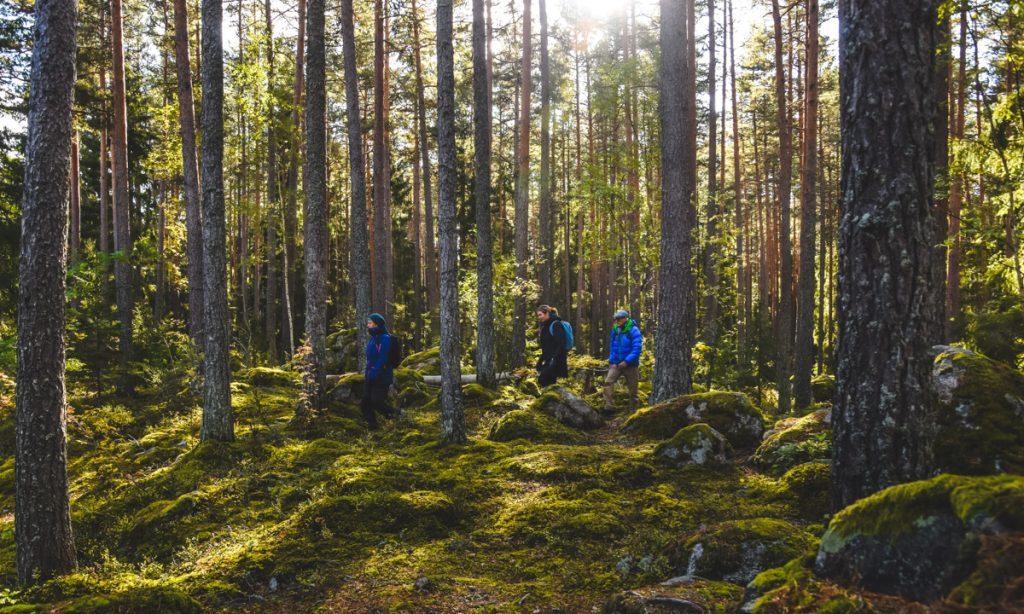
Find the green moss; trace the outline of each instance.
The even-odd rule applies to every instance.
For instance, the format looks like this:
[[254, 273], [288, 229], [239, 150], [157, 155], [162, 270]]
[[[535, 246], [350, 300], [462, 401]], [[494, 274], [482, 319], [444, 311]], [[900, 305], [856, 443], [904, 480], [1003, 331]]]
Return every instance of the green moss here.
[[819, 519], [830, 511], [831, 499], [831, 464], [824, 462], [811, 462], [795, 466], [785, 473], [780, 480], [781, 494], [792, 499], [795, 503], [800, 516], [809, 519]]
[[[819, 614], [844, 614], [850, 612], [863, 611], [865, 603], [854, 594], [833, 584], [819, 579], [811, 572], [810, 566], [813, 562], [813, 555], [795, 558], [783, 566], [767, 570], [761, 573], [748, 585], [747, 593], [752, 602], [747, 610], [756, 614], [777, 614], [797, 612]], [[900, 612], [905, 610], [897, 605], [891, 609], [886, 608], [880, 611]], [[877, 611], [873, 608], [869, 611]]]
[[476, 383], [469, 383], [462, 386], [463, 399], [464, 403], [467, 407], [477, 407], [489, 404], [495, 401], [499, 398], [499, 394], [495, 391]]
[[332, 463], [340, 456], [347, 452], [347, 448], [337, 441], [331, 439], [321, 438], [312, 441], [305, 445], [303, 450], [295, 457], [295, 463], [299, 465], [314, 467], [318, 467]]
[[801, 463], [828, 459], [831, 455], [831, 446], [830, 409], [818, 410], [799, 418], [789, 418], [779, 421], [757, 448], [752, 459], [755, 465], [776, 475], [780, 474]]
[[531, 410], [513, 410], [500, 417], [493, 426], [488, 437], [492, 441], [506, 442], [521, 439], [539, 443], [570, 443], [578, 441], [582, 438], [580, 433], [561, 424], [546, 414]]
[[291, 386], [298, 384], [298, 374], [294, 372], [276, 368], [264, 367], [252, 367], [246, 373], [246, 380], [251, 384], [257, 386]]
[[415, 370], [424, 375], [440, 375], [440, 351], [438, 347], [432, 347], [425, 350], [411, 354], [405, 357], [401, 364], [403, 368]]
[[934, 446], [935, 457], [943, 471], [962, 474], [987, 474], [1001, 472], [1024, 473], [1024, 392], [1024, 375], [1004, 364], [975, 353], [953, 348], [936, 357], [933, 370], [933, 378], [938, 397], [937, 434]]
[[914, 527], [931, 522], [934, 516], [948, 510], [967, 525], [981, 525], [988, 522], [994, 522], [1008, 530], [1024, 530], [1024, 476], [1005, 475], [981, 477], [960, 476], [944, 474], [931, 479], [894, 486], [856, 502], [839, 512], [832, 520], [822, 540], [822, 547], [826, 552], [835, 553], [857, 536], [886, 536], [893, 538], [909, 533]]
[[1024, 534], [981, 535], [977, 556], [978, 563], [974, 571], [948, 595], [947, 601], [966, 607], [996, 611], [1019, 611], [1024, 605], [1024, 594], [1010, 588], [1020, 585], [1024, 568]]
[[623, 432], [650, 439], [667, 439], [687, 425], [698, 422], [705, 422], [728, 438], [731, 444], [739, 448], [752, 447], [758, 443], [763, 429], [763, 417], [744, 394], [732, 392], [710, 392], [681, 396], [663, 403], [640, 409], [625, 422], [622, 428]]
[[834, 375], [822, 374], [811, 379], [812, 393], [812, 398], [815, 403], [833, 403], [836, 390], [836, 381]]
[[123, 612], [162, 612], [178, 614], [187, 614], [203, 612], [200, 604], [178, 589], [163, 587], [137, 589], [117, 594], [85, 596], [59, 608], [59, 611], [69, 614], [111, 614]]

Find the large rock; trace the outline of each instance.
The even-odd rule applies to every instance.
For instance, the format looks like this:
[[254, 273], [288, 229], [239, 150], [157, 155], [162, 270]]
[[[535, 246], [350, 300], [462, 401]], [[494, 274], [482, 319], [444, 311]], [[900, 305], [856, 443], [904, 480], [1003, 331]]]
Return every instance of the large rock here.
[[966, 349], [940, 346], [932, 371], [932, 389], [937, 401], [937, 432], [934, 455], [940, 471], [964, 474], [986, 474], [1003, 472], [1024, 473], [1024, 375], [1006, 365]]
[[723, 435], [705, 423], [698, 423], [681, 429], [670, 439], [658, 445], [654, 453], [656, 459], [669, 465], [680, 467], [688, 465], [725, 464], [732, 450], [730, 444]]
[[326, 337], [326, 347], [325, 368], [328, 373], [342, 373], [355, 371], [359, 370], [359, 358], [365, 347], [365, 339], [360, 339], [357, 329], [353, 328], [334, 332]]
[[668, 547], [667, 553], [670, 561], [685, 579], [697, 577], [746, 585], [760, 572], [783, 564], [813, 547], [816, 538], [795, 525], [781, 520], [766, 518], [756, 518], [722, 522], [681, 537]]
[[708, 612], [734, 612], [742, 600], [743, 589], [731, 583], [718, 582], [696, 579], [683, 581], [673, 580], [661, 584], [628, 590], [618, 594], [609, 599], [602, 609], [602, 614], [702, 614]]
[[724, 435], [734, 447], [742, 449], [754, 448], [760, 441], [764, 430], [763, 417], [745, 394], [732, 392], [710, 392], [679, 396], [666, 402], [640, 409], [625, 422], [622, 429], [626, 433], [650, 439], [667, 439], [689, 424], [706, 423]]
[[831, 455], [831, 408], [821, 408], [799, 418], [788, 418], [778, 421], [773, 428], [765, 433], [763, 441], [758, 447], [753, 457], [753, 461], [759, 468], [770, 471], [775, 474], [780, 474], [799, 464], [817, 460], [828, 460]]
[[779, 480], [779, 493], [782, 498], [792, 501], [799, 516], [811, 520], [820, 520], [829, 512], [831, 503], [831, 481], [832, 475], [830, 463], [818, 461], [800, 464], [788, 470]]
[[424, 375], [440, 375], [440, 353], [438, 347], [433, 347], [422, 351], [408, 355], [401, 363], [402, 368], [415, 370]]
[[581, 436], [578, 432], [561, 424], [549, 415], [527, 409], [517, 409], [509, 412], [499, 418], [492, 427], [488, 438], [493, 441], [505, 442], [523, 439], [536, 443], [569, 443], [577, 441]]
[[532, 404], [532, 409], [550, 415], [562, 424], [579, 429], [596, 429], [603, 425], [603, 418], [580, 397], [562, 387], [555, 387], [547, 390]]
[[921, 601], [930, 601], [945, 596], [977, 567], [979, 546], [983, 536], [1024, 530], [1024, 476], [1005, 475], [981, 477], [958, 476], [945, 474], [931, 479], [894, 486], [852, 504], [837, 514], [823, 537], [814, 565], [817, 574], [847, 585]]

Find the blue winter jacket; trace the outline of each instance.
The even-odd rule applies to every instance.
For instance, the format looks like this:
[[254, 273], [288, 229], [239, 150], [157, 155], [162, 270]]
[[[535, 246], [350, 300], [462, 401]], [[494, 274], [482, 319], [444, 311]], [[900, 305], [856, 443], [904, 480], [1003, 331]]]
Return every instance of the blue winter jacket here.
[[391, 385], [394, 381], [393, 369], [387, 363], [391, 341], [391, 336], [385, 327], [379, 327], [371, 332], [371, 336], [366, 349], [367, 366], [364, 374], [367, 382], [371, 382], [378, 386]]
[[610, 336], [610, 343], [609, 364], [617, 364], [624, 362], [632, 366], [638, 366], [643, 344], [643, 338], [638, 326], [633, 319], [629, 319], [623, 327], [613, 326]]

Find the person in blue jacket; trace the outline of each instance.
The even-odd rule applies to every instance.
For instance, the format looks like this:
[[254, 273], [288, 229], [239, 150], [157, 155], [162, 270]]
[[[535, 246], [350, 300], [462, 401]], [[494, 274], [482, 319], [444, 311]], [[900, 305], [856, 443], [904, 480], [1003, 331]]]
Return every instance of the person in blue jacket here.
[[388, 418], [394, 417], [394, 411], [388, 403], [389, 390], [394, 381], [393, 367], [387, 363], [392, 339], [383, 316], [377, 313], [372, 313], [367, 320], [367, 328], [370, 338], [366, 348], [366, 359], [365, 380], [361, 405], [362, 413], [371, 430], [378, 428], [376, 413], [380, 413]]
[[630, 413], [636, 409], [638, 396], [639, 373], [638, 368], [643, 345], [643, 338], [638, 326], [627, 310], [618, 310], [613, 316], [615, 323], [610, 333], [609, 368], [604, 384], [604, 408], [607, 413], [613, 410], [613, 396], [614, 384], [619, 378], [624, 376], [628, 386], [630, 397]]

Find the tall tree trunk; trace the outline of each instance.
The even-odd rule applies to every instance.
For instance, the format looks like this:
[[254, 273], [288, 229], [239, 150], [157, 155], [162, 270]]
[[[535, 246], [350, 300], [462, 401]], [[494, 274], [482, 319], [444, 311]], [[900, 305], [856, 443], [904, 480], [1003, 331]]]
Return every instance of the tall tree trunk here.
[[17, 323], [17, 354], [15, 432], [15, 532], [17, 576], [21, 584], [39, 583], [75, 569], [77, 564], [72, 531], [68, 490], [66, 432], [67, 404], [65, 382], [65, 297], [67, 262], [68, 203], [71, 189], [72, 108], [75, 82], [77, 3], [70, 0], [38, 0], [35, 4], [23, 199]]
[[541, 158], [540, 165], [539, 206], [537, 215], [540, 253], [537, 262], [541, 302], [546, 304], [553, 302], [552, 275], [554, 248], [552, 222], [551, 167], [551, 92], [548, 50], [548, 29], [546, 0], [538, 0], [538, 13], [540, 25], [541, 130], [540, 137]]
[[277, 149], [274, 126], [276, 110], [273, 101], [274, 45], [271, 0], [265, 0], [264, 5], [267, 38], [266, 57], [268, 66], [267, 87], [270, 94], [269, 101], [267, 131], [267, 172], [266, 252], [265, 336], [268, 358], [271, 365], [277, 364], [279, 359], [277, 340], [277, 306], [278, 302], [277, 267], [279, 204], [280, 196], [278, 188]]
[[584, 271], [584, 213], [582, 193], [582, 133], [580, 105], [580, 57], [585, 47], [577, 37], [574, 58], [574, 117], [576, 158], [575, 163], [575, 185], [574, 189], [578, 207], [576, 217], [577, 250], [576, 303], [576, 312], [575, 316], [576, 324], [580, 331], [577, 342], [580, 346], [580, 352], [584, 351], [586, 346], [582, 343], [585, 338], [583, 334], [585, 278]]
[[439, 292], [437, 270], [437, 262], [434, 236], [432, 179], [429, 155], [429, 147], [423, 75], [420, 44], [419, 21], [416, 0], [411, 0], [411, 7], [413, 22], [413, 43], [416, 89], [416, 107], [419, 133], [421, 174], [423, 183], [425, 255], [425, 275], [427, 291], [428, 311], [433, 311], [439, 303]]
[[201, 117], [202, 137], [202, 180], [203, 197], [202, 210], [204, 295], [205, 304], [204, 319], [204, 396], [201, 440], [233, 441], [234, 429], [230, 392], [228, 283], [226, 261], [226, 232], [223, 167], [224, 132], [223, 89], [222, 4], [220, 0], [202, 0], [202, 64], [201, 75], [203, 98]]
[[[342, 0], [341, 11], [346, 101], [346, 118], [349, 156], [351, 213], [349, 222], [350, 238], [349, 266], [353, 282], [357, 328], [362, 325], [371, 313], [371, 286], [370, 271], [365, 169], [363, 154], [359, 91], [359, 80], [357, 68], [354, 26], [353, 0]], [[365, 355], [360, 352], [360, 367], [365, 367]]]
[[778, 233], [780, 276], [778, 295], [778, 312], [776, 316], [777, 339], [776, 380], [778, 391], [778, 409], [781, 414], [790, 411], [791, 394], [789, 377], [791, 360], [793, 299], [792, 288], [792, 255], [790, 231], [790, 200], [792, 167], [791, 134], [790, 118], [787, 106], [787, 95], [785, 69], [783, 57], [784, 47], [779, 0], [772, 0], [775, 47], [775, 88], [777, 107], [777, 128], [779, 135], [779, 155], [780, 159], [777, 195], [779, 206], [779, 224]]
[[374, 19], [375, 24], [374, 45], [374, 96], [373, 167], [374, 242], [373, 251], [373, 306], [389, 319], [393, 311], [392, 305], [394, 296], [393, 281], [389, 147], [387, 128], [388, 103], [386, 74], [388, 69], [388, 62], [385, 50], [385, 31], [386, 19], [383, 0], [375, 0]]
[[527, 280], [527, 260], [529, 256], [528, 234], [529, 214], [529, 177], [530, 110], [532, 38], [531, 31], [531, 0], [524, 0], [521, 71], [519, 134], [517, 149], [517, 165], [515, 195], [515, 251], [517, 286], [515, 291], [512, 333], [513, 337], [511, 367], [520, 367], [525, 365], [526, 327], [527, 310], [526, 297], [520, 285]]
[[179, 128], [182, 145], [183, 177], [186, 223], [186, 250], [189, 304], [189, 335], [198, 350], [202, 352], [204, 340], [203, 316], [204, 312], [203, 271], [202, 205], [200, 197], [200, 181], [196, 148], [196, 130], [188, 36], [188, 14], [185, 0], [174, 0], [175, 54], [179, 109]]
[[305, 198], [303, 228], [306, 295], [305, 307], [305, 337], [311, 351], [307, 358], [311, 375], [305, 389], [304, 402], [299, 405], [301, 411], [321, 407], [325, 385], [326, 333], [326, 286], [328, 237], [327, 227], [326, 128], [326, 81], [325, 0], [308, 0], [307, 14], [306, 101], [305, 117], [306, 137], [306, 161], [303, 181]]
[[733, 172], [733, 194], [735, 211], [737, 276], [737, 355], [741, 373], [745, 373], [747, 366], [747, 333], [748, 317], [751, 307], [751, 298], [747, 281], [749, 274], [749, 268], [746, 261], [745, 246], [747, 231], [745, 225], [742, 176], [740, 164], [741, 152], [741, 139], [739, 131], [736, 80], [735, 41], [735, 31], [733, 13], [733, 0], [727, 0], [729, 19], [728, 31], [729, 35], [732, 122]]
[[[109, 121], [109, 115], [105, 100], [105, 94], [107, 90], [106, 65], [102, 60], [99, 64], [99, 90], [103, 99], [101, 106], [99, 145], [99, 250], [104, 254], [109, 254], [110, 250], [109, 237], [110, 222], [109, 218], [111, 209], [109, 201], [108, 169], [109, 157], [108, 147], [109, 135], [108, 125]], [[107, 42], [106, 37], [106, 2], [100, 2], [100, 15], [99, 32], [100, 44], [105, 46]], [[106, 270], [104, 270], [104, 287], [106, 287]]]
[[292, 124], [288, 182], [288, 199], [283, 218], [284, 233], [283, 270], [284, 283], [283, 292], [283, 313], [285, 320], [282, 324], [283, 351], [290, 356], [295, 348], [295, 327], [294, 316], [297, 305], [296, 291], [298, 286], [297, 273], [297, 201], [299, 165], [301, 157], [301, 146], [299, 140], [301, 128], [300, 110], [302, 106], [306, 25], [306, 14], [307, 0], [298, 0], [298, 30], [296, 48], [293, 94]]
[[157, 261], [156, 266], [153, 316], [155, 323], [159, 324], [163, 320], [165, 309], [166, 277], [166, 208], [168, 188], [165, 181], [161, 181], [158, 190], [157, 218], [156, 225]]
[[473, 48], [474, 143], [474, 192], [477, 244], [477, 382], [488, 387], [496, 386], [494, 359], [493, 274], [493, 245], [491, 227], [491, 150], [492, 144], [490, 78], [486, 45], [487, 34], [485, 25], [484, 0], [473, 0], [472, 44]]
[[815, 269], [815, 244], [817, 228], [816, 209], [817, 184], [818, 72], [818, 31], [819, 9], [818, 0], [806, 0], [807, 37], [806, 44], [806, 83], [804, 97], [804, 133], [800, 183], [801, 203], [800, 260], [794, 378], [794, 404], [799, 410], [812, 404], [811, 378], [814, 362]]
[[130, 202], [128, 180], [127, 131], [124, 56], [122, 30], [122, 0], [112, 0], [111, 22], [112, 26], [114, 133], [113, 137], [114, 249], [122, 254], [115, 264], [115, 278], [117, 311], [120, 322], [120, 345], [123, 388], [128, 389], [128, 364], [131, 359], [133, 346], [133, 302], [131, 256], [132, 249], [129, 222]]
[[[717, 261], [717, 235], [718, 193], [717, 174], [718, 170], [717, 133], [718, 117], [716, 95], [716, 48], [715, 5], [714, 0], [708, 0], [708, 15], [709, 19], [708, 42], [709, 55], [708, 78], [709, 111], [708, 126], [708, 191], [706, 209], [706, 227], [703, 263], [704, 285], [704, 306], [703, 341], [715, 351], [718, 336], [717, 323], [719, 307], [717, 298], [718, 288]], [[708, 371], [706, 386], [710, 389], [712, 379], [714, 362], [713, 355]]]
[[[438, 121], [438, 156], [439, 178], [438, 216], [440, 247], [441, 289], [441, 312], [440, 323], [441, 337], [440, 354], [442, 378], [441, 403], [441, 436], [445, 443], [463, 443], [467, 438], [461, 391], [460, 336], [458, 309], [458, 237], [455, 204], [456, 185], [455, 92], [453, 35], [453, 0], [438, 0], [437, 7]], [[474, 9], [481, 0], [475, 0]]]
[[69, 257], [72, 262], [77, 261], [80, 250], [81, 230], [81, 188], [79, 162], [79, 132], [75, 130], [71, 141], [70, 178], [71, 183], [70, 198], [70, 223], [69, 242], [70, 252]]
[[843, 0], [839, 3], [841, 63], [842, 181], [840, 202], [839, 331], [836, 404], [833, 413], [833, 508], [837, 510], [887, 486], [930, 476], [932, 419], [928, 386], [932, 363], [929, 349], [943, 337], [941, 267], [935, 247], [945, 234], [934, 204], [938, 154], [935, 144], [946, 117], [940, 111], [945, 66], [936, 52], [943, 35], [938, 17], [939, 1], [882, 0], [870, 3]]
[[691, 92], [694, 87], [694, 75], [687, 60], [687, 50], [693, 31], [687, 27], [687, 4], [692, 8], [693, 0], [682, 3], [671, 0], [662, 0], [660, 34], [662, 57], [660, 68], [661, 95], [659, 105], [661, 119], [662, 181], [662, 220], [658, 290], [658, 332], [651, 400], [657, 402], [692, 391], [691, 349], [694, 331], [688, 313], [694, 297], [691, 268], [691, 232], [695, 221], [693, 173], [686, 166], [696, 148], [695, 134], [691, 129], [690, 119]]
[[[949, 229], [945, 306], [945, 330], [944, 339], [948, 342], [954, 340], [956, 333], [956, 325], [960, 311], [960, 261], [962, 248], [960, 232], [961, 220], [961, 208], [965, 181], [963, 173], [958, 172], [951, 177], [950, 188], [948, 225]], [[959, 51], [959, 67], [956, 81], [955, 104], [955, 118], [952, 133], [953, 140], [964, 138], [966, 90], [966, 45], [967, 23], [967, 1], [962, 0], [960, 12]]]

